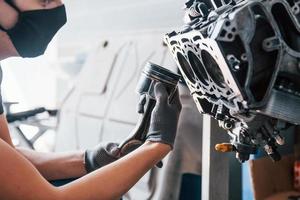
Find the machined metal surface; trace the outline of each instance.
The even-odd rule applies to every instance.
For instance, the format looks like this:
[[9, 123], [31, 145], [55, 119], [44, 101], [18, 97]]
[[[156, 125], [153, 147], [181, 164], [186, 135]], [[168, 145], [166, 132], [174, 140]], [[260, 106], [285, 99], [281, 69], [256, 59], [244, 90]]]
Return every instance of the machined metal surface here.
[[300, 124], [300, 66], [299, 62], [300, 54], [300, 0], [244, 0], [240, 1], [228, 0], [188, 0], [185, 7], [185, 24], [181, 30], [171, 32], [165, 36], [165, 40], [188, 86], [199, 111], [204, 114], [208, 114], [219, 121], [219, 125], [227, 131], [231, 138], [230, 142], [238, 160], [243, 162], [249, 159], [250, 154], [255, 154], [259, 147], [263, 148], [274, 161], [280, 160], [280, 155], [277, 151], [277, 145], [284, 145], [284, 138], [280, 135], [280, 131], [285, 129], [291, 125]]
[[[174, 96], [178, 90], [177, 86], [179, 81], [181, 77], [180, 75], [176, 74], [169, 70], [156, 64], [148, 62], [145, 66], [138, 83], [136, 88], [136, 92], [140, 95], [140, 101], [138, 104], [138, 113], [140, 114], [140, 118], [137, 124], [133, 130], [130, 134], [124, 141], [120, 143], [119, 148], [122, 154], [126, 155], [128, 152], [122, 150], [134, 148], [141, 145], [146, 139], [147, 134], [149, 129], [151, 115], [156, 103], [154, 92], [154, 88], [156, 83], [162, 83], [165, 87], [168, 94], [168, 100], [171, 102]], [[161, 162], [156, 166], [162, 167]]]

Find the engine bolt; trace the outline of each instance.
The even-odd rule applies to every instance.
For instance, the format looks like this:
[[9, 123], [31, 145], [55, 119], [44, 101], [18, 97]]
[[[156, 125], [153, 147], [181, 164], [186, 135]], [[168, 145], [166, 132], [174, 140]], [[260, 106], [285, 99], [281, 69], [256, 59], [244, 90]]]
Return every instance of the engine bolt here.
[[277, 144], [282, 145], [286, 144], [285, 143], [285, 139], [280, 135], [277, 135], [273, 138], [275, 138]]
[[232, 144], [228, 143], [224, 143], [220, 144], [216, 144], [215, 149], [215, 150], [223, 153], [230, 152], [234, 151], [234, 146]]

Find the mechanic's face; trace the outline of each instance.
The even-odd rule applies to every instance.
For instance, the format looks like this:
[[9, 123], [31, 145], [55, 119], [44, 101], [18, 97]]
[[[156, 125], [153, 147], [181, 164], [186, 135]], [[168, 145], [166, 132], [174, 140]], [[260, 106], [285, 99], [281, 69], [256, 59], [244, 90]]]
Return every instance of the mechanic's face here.
[[[15, 26], [18, 21], [20, 13], [27, 11], [49, 9], [53, 9], [62, 6], [63, 4], [61, 0], [12, 0], [11, 2], [12, 6], [5, 1], [4, 0], [0, 0], [0, 23], [1, 27], [5, 30], [10, 30], [15, 27]], [[0, 29], [0, 43], [3, 44], [0, 48], [0, 60], [13, 56], [22, 56], [16, 49], [11, 40], [12, 38], [8, 36], [6, 32]], [[35, 54], [34, 55], [43, 53], [43, 48], [47, 46], [47, 42], [38, 40], [38, 44], [39, 42], [43, 45], [41, 47], [36, 45], [34, 49]], [[50, 26], [49, 29], [51, 31], [56, 31], [56, 25], [52, 25], [52, 30]], [[27, 29], [27, 36], [32, 36], [35, 34], [28, 33]], [[48, 39], [51, 39], [52, 35], [50, 37], [48, 33]], [[61, 20], [64, 20], [62, 15]], [[38, 47], [39, 52], [36, 51]], [[30, 57], [29, 55], [25, 57]], [[22, 46], [24, 49], [24, 45]], [[48, 19], [51, 20], [51, 18]], [[59, 22], [62, 23], [62, 21]]]

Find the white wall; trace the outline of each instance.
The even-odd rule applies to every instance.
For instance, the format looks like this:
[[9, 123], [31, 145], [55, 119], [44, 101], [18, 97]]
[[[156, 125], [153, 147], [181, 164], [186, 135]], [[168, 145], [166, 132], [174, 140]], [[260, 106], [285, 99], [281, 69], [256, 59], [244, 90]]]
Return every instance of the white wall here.
[[[59, 136], [57, 142], [57, 150], [63, 150], [89, 147], [103, 139], [120, 140], [126, 136], [133, 126], [137, 119], [135, 112], [137, 97], [134, 92], [135, 85], [141, 69], [147, 60], [151, 60], [161, 64], [165, 61], [169, 66], [174, 66], [173, 62], [167, 49], [162, 46], [162, 40], [165, 33], [172, 31], [182, 24], [182, 9], [184, 0], [114, 0], [110, 1], [96, 0], [79, 1], [75, 0], [70, 1], [65, 0], [68, 12], [68, 24], [61, 32], [58, 40], [60, 61], [64, 72], [69, 75], [60, 77], [57, 91], [60, 101], [63, 105], [62, 119], [59, 128]], [[107, 102], [114, 100], [114, 96], [107, 97], [101, 93], [101, 86], [112, 66], [112, 60], [119, 53], [118, 63], [114, 67], [113, 75], [118, 75], [120, 79], [114, 86], [113, 90], [122, 90], [126, 84], [130, 83], [126, 91], [122, 91], [124, 95], [123, 99], [116, 102]], [[75, 64], [79, 55], [88, 55], [88, 63], [80, 66]], [[75, 80], [73, 90], [68, 99], [64, 99], [65, 93]], [[75, 79], [71, 70], [77, 71], [79, 66], [84, 68]], [[109, 40], [109, 45], [106, 49], [101, 46], [105, 40]], [[115, 121], [126, 121], [127, 125]], [[68, 144], [62, 143], [68, 139]], [[123, 61], [122, 56], [128, 60]], [[121, 91], [108, 91], [119, 93]], [[113, 80], [108, 80], [111, 85]], [[94, 121], [97, 119], [102, 122]], [[111, 117], [121, 115], [118, 117]]]
[[[149, 60], [167, 67], [176, 67], [167, 48], [162, 45], [162, 40], [165, 33], [171, 31], [182, 24], [182, 13], [181, 9], [185, 0], [113, 0], [109, 1], [97, 0], [88, 0], [84, 1], [72, 0], [66, 2], [69, 13], [69, 22], [62, 32], [59, 41], [59, 52], [63, 70], [67, 75], [60, 78], [60, 86], [64, 87], [71, 82], [73, 86], [68, 95], [63, 102], [61, 112], [56, 145], [56, 151], [91, 148], [101, 141], [112, 141], [117, 142], [124, 139], [134, 127], [138, 117], [136, 110], [138, 98], [134, 91], [141, 71], [145, 64]], [[149, 194], [147, 188], [148, 174], [131, 190], [133, 199], [146, 199]], [[81, 60], [75, 60], [74, 55], [81, 57], [88, 54], [86, 62], [75, 79], [71, 70], [78, 71]], [[105, 49], [102, 45], [106, 39], [109, 43]]]
[[60, 38], [64, 45], [74, 45], [76, 42], [85, 44], [93, 44], [96, 42], [101, 40], [103, 35], [109, 35], [122, 32], [132, 32], [150, 30], [158, 30], [169, 31], [171, 27], [176, 27], [182, 24], [182, 17], [183, 13], [181, 8], [183, 7], [185, 0], [83, 0], [65, 0], [68, 12], [68, 24], [63, 30]]

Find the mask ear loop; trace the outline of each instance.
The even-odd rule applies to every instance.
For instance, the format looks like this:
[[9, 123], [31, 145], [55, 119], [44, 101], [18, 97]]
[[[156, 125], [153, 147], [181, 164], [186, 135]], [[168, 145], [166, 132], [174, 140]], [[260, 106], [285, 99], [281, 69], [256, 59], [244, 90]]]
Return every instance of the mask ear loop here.
[[5, 0], [5, 2], [13, 8], [19, 13], [21, 12], [19, 8], [14, 4], [13, 0]]
[[6, 28], [5, 30], [0, 24], [0, 31], [2, 31], [7, 32]]

